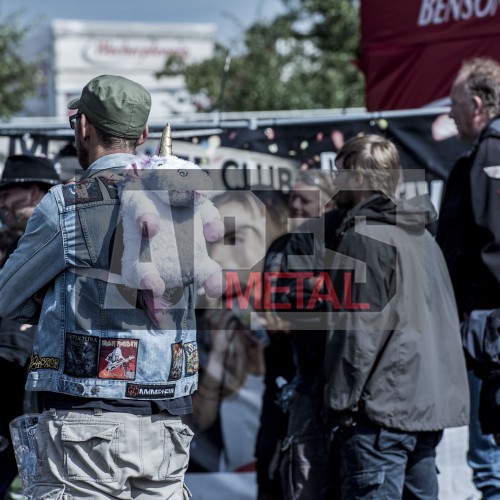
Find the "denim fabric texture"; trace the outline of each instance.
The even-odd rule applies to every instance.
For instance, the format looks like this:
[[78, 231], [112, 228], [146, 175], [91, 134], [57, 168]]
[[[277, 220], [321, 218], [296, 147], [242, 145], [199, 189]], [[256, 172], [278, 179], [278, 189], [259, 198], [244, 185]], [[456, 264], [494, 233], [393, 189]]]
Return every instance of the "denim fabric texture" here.
[[[189, 396], [197, 387], [198, 362], [192, 285], [181, 291], [178, 302], [164, 313], [159, 328], [152, 323], [143, 309], [137, 306], [137, 292], [106, 279], [109, 271], [119, 275], [121, 263], [119, 220], [119, 200], [116, 182], [120, 181], [122, 170], [136, 157], [126, 154], [112, 154], [100, 158], [86, 171], [78, 182], [54, 186], [38, 205], [16, 250], [9, 258], [0, 276], [0, 315], [38, 322], [37, 330], [26, 388], [30, 390], [47, 391], [89, 398], [130, 399], [167, 399]], [[32, 296], [44, 288], [49, 283], [40, 312]]]
[[469, 429], [469, 449], [467, 455], [467, 461], [473, 472], [473, 481], [475, 486], [482, 494], [483, 500], [500, 500], [500, 447], [496, 445], [492, 434], [486, 435], [482, 433], [478, 415], [479, 407], [479, 403], [482, 381], [469, 370], [469, 381], [471, 404], [471, 409]]

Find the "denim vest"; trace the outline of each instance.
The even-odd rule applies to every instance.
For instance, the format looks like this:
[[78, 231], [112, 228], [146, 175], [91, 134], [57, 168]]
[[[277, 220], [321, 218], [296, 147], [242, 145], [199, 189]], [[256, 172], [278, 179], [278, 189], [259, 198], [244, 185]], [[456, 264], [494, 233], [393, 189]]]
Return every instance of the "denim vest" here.
[[116, 277], [120, 272], [122, 242], [119, 221], [119, 199], [115, 176], [135, 158], [131, 155], [115, 154], [100, 158], [89, 168], [78, 182], [52, 188], [37, 207], [16, 250], [9, 259], [0, 275], [0, 315], [14, 316], [23, 321], [33, 317], [36, 308], [31, 296], [49, 283], [40, 313], [26, 387], [30, 390], [49, 391], [90, 398], [131, 399], [170, 399], [189, 395], [197, 388], [198, 354], [196, 340], [193, 286], [179, 290], [175, 300], [180, 299], [162, 316], [161, 327], [155, 327], [137, 301], [137, 292], [120, 284]]

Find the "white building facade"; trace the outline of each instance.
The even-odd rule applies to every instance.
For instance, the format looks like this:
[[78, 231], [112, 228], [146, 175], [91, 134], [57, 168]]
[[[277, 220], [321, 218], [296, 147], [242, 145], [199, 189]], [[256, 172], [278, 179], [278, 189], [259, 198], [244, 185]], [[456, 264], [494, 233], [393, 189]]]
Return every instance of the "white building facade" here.
[[30, 57], [38, 57], [40, 61], [41, 82], [36, 96], [27, 101], [26, 114], [32, 116], [47, 116], [64, 117], [68, 115], [66, 104], [72, 98], [80, 95], [82, 87], [94, 77], [103, 74], [117, 74], [139, 82], [151, 92], [152, 102], [151, 119], [161, 119], [162, 116], [196, 111], [182, 76], [157, 78], [154, 74], [162, 69], [168, 56], [179, 55], [188, 65], [212, 57], [215, 43], [216, 26], [212, 24], [178, 24], [61, 20], [57, 19], [29, 38], [26, 51]]

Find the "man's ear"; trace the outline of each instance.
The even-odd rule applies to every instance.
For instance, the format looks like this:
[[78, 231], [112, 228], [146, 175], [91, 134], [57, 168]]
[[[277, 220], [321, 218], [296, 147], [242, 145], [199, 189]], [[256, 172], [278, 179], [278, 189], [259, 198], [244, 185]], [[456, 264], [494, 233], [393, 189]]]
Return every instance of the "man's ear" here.
[[80, 132], [80, 134], [83, 140], [88, 140], [88, 139], [90, 135], [90, 130], [91, 124], [87, 119], [85, 114], [82, 114], [79, 120]]
[[357, 170], [356, 174], [353, 179], [355, 187], [360, 189], [366, 187], [365, 184], [365, 177], [362, 172], [358, 171]]
[[143, 144], [146, 140], [148, 136], [149, 132], [148, 126], [146, 126], [140, 136], [137, 142], [137, 145], [139, 145]]
[[474, 110], [474, 114], [482, 114], [484, 111], [484, 105], [483, 100], [478, 96], [473, 94], [472, 99]]

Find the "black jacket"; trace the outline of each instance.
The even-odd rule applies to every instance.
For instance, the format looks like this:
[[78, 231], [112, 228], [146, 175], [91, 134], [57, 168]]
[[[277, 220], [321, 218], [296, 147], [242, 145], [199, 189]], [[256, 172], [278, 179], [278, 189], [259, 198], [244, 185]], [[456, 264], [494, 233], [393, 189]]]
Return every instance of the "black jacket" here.
[[277, 288], [281, 293], [276, 293], [275, 302], [289, 308], [276, 311], [293, 325], [293, 352], [296, 369], [296, 382], [298, 391], [316, 395], [322, 400], [321, 394], [324, 382], [323, 367], [326, 334], [328, 330], [328, 314], [329, 302], [321, 299], [310, 301], [315, 290], [310, 281], [293, 278], [294, 273], [310, 272], [316, 276], [323, 272], [329, 272], [331, 261], [331, 251], [335, 248], [337, 232], [345, 213], [337, 208], [303, 224], [298, 231], [288, 235], [288, 240], [280, 266], [281, 273], [290, 273], [290, 277], [278, 279]]
[[500, 307], [500, 170], [485, 167], [500, 166], [500, 116], [490, 122], [471, 149], [459, 157], [448, 178], [439, 217], [436, 239], [442, 250], [447, 263], [456, 297], [460, 318], [464, 320], [464, 315], [475, 309], [492, 309]]
[[[496, 116], [485, 128], [476, 142], [467, 152], [458, 159], [451, 172], [447, 182], [441, 210], [436, 238], [443, 251], [451, 276], [461, 320], [475, 310], [500, 309], [500, 116]], [[500, 432], [500, 366], [494, 367], [490, 364], [468, 357], [469, 365], [484, 380], [482, 388], [479, 415], [482, 428], [485, 433]]]
[[[26, 324], [21, 325], [13, 320], [6, 318], [0, 318], [0, 359], [14, 363], [20, 366], [25, 366], [30, 358], [36, 330], [33, 326]], [[17, 246], [19, 238], [16, 238], [11, 245], [7, 252], [3, 262], [2, 261], [0, 269]]]

